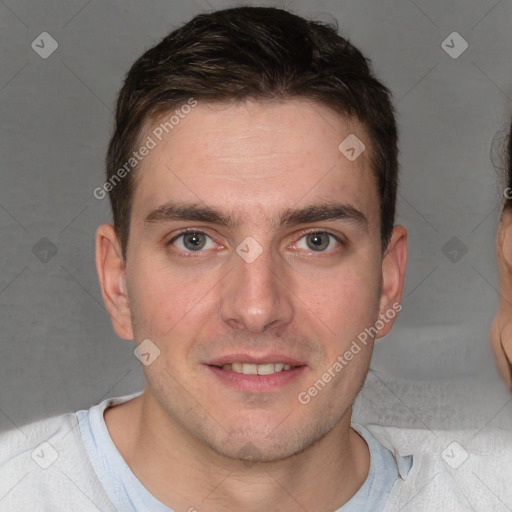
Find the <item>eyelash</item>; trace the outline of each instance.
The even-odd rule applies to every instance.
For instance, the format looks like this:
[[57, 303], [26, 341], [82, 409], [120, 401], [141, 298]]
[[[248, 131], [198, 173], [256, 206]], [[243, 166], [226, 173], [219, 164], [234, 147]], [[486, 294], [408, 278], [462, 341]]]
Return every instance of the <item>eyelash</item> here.
[[[345, 247], [347, 244], [347, 242], [338, 236], [333, 233], [329, 231], [323, 230], [315, 230], [307, 229], [299, 232], [297, 241], [294, 245], [305, 236], [309, 234], [326, 234], [333, 238], [340, 246]], [[212, 239], [206, 232], [200, 229], [190, 228], [184, 228], [167, 242], [165, 246], [171, 246], [177, 240], [184, 235], [191, 233], [203, 234], [209, 238]], [[201, 250], [197, 251], [184, 251], [178, 250], [177, 253], [188, 256], [192, 256], [195, 254], [199, 254], [206, 251]], [[319, 254], [326, 253], [331, 253], [335, 251], [335, 249], [331, 249], [328, 251], [315, 251], [311, 250], [310, 252]]]

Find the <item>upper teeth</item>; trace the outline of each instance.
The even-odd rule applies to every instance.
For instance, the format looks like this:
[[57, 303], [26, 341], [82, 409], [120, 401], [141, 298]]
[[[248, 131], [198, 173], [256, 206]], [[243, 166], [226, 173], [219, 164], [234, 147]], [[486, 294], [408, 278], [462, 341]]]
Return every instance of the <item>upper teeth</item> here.
[[267, 375], [283, 371], [284, 370], [290, 370], [292, 366], [288, 364], [278, 363], [255, 364], [249, 363], [233, 363], [222, 366], [223, 370], [231, 370], [237, 373], [240, 373], [248, 375]]

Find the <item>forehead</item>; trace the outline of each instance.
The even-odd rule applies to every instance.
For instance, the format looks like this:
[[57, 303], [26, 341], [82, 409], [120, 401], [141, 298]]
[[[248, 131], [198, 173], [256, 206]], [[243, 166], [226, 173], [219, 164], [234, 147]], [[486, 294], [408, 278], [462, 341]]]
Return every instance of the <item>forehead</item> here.
[[[289, 100], [282, 102], [248, 102], [233, 104], [199, 104], [186, 114], [167, 124], [173, 113], [168, 113], [146, 125], [141, 141], [152, 139], [153, 146], [136, 170], [136, 184], [132, 207], [133, 217], [143, 217], [151, 210], [170, 201], [187, 201], [200, 202], [226, 209], [241, 216], [261, 214], [270, 218], [273, 212], [322, 200], [342, 201], [364, 211], [370, 222], [378, 220], [378, 201], [376, 184], [370, 158], [371, 144], [363, 125], [355, 119], [344, 118], [326, 106], [304, 100]], [[354, 160], [348, 158], [353, 152], [346, 153], [354, 144], [363, 143], [366, 149]]]

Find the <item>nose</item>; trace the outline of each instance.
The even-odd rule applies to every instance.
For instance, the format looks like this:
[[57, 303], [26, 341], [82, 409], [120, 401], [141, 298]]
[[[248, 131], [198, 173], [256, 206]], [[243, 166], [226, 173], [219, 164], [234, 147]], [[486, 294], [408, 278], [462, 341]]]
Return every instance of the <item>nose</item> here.
[[232, 260], [233, 268], [226, 276], [222, 284], [220, 313], [223, 321], [233, 328], [240, 330], [246, 330], [253, 333], [261, 333], [270, 328], [280, 327], [291, 322], [294, 312], [292, 301], [292, 291], [286, 286], [285, 262], [279, 262], [277, 258], [273, 257], [269, 248], [265, 248], [255, 260], [245, 259], [237, 253], [233, 253]]

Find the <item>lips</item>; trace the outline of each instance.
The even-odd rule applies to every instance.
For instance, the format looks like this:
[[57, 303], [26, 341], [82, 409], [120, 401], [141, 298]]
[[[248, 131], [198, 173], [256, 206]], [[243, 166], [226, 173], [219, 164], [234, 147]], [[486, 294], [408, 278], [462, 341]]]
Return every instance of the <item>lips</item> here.
[[289, 371], [296, 368], [304, 366], [302, 361], [279, 354], [260, 356], [255, 356], [247, 354], [234, 354], [218, 358], [207, 365], [218, 368], [223, 370], [245, 375], [271, 375]]
[[221, 368], [231, 365], [234, 372], [238, 368], [237, 364], [248, 365], [263, 366], [273, 364], [275, 369], [275, 365], [283, 365], [280, 371], [284, 369], [285, 365], [292, 367], [304, 366], [307, 364], [303, 361], [283, 354], [271, 353], [257, 356], [246, 353], [237, 353], [216, 358], [206, 363], [209, 366], [215, 366]]
[[223, 370], [230, 370], [236, 373], [247, 375], [270, 375], [275, 373], [279, 373], [283, 371], [288, 371], [296, 366], [279, 362], [280, 363], [273, 363], [257, 364], [244, 362], [244, 363], [237, 362], [230, 364], [221, 366]]
[[244, 353], [231, 354], [216, 358], [205, 363], [205, 367], [225, 385], [244, 392], [259, 393], [266, 393], [278, 391], [298, 379], [307, 369], [306, 363], [302, 360], [282, 354], [269, 352], [259, 355]]

